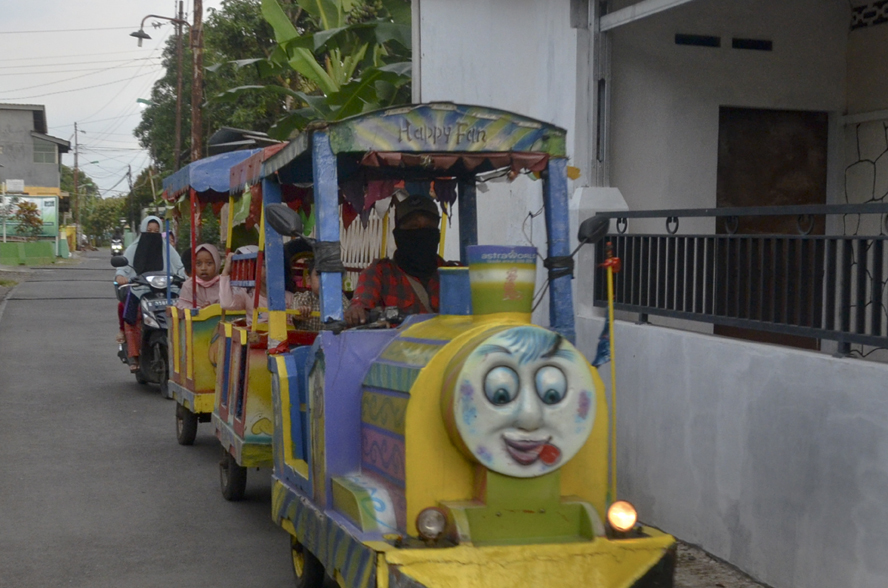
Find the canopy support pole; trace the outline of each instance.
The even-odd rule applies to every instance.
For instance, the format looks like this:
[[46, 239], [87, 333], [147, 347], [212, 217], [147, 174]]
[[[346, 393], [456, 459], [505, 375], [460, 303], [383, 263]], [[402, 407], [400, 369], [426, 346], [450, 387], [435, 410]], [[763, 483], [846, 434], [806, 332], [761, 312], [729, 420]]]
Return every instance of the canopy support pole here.
[[460, 179], [458, 183], [458, 210], [460, 246], [460, 262], [465, 265], [467, 264], [466, 247], [477, 244], [477, 216], [476, 187], [474, 178], [467, 180]]
[[[268, 221], [267, 215], [263, 213], [265, 238], [265, 255], [266, 269], [271, 268], [271, 271], [266, 271], [269, 317], [269, 341], [274, 340], [279, 342], [287, 340], [287, 329], [286, 302], [284, 272], [284, 256], [282, 239]], [[268, 178], [264, 178], [262, 184], [263, 212], [268, 205], [281, 203], [281, 186]]]
[[[567, 257], [571, 255], [569, 239], [570, 228], [569, 217], [567, 176], [566, 172], [567, 158], [550, 158], [544, 178], [543, 193], [548, 244], [547, 258]], [[573, 277], [572, 272], [553, 279], [549, 278], [549, 309], [550, 327], [571, 342], [575, 343], [574, 311], [571, 281]]]
[[[194, 188], [190, 188], [190, 207], [191, 211], [190, 218], [190, 233], [191, 249], [190, 253], [191, 257], [191, 271], [193, 275], [195, 271], [196, 259], [197, 233], [196, 229], [197, 205], [197, 195]], [[197, 308], [196, 298], [197, 290], [197, 286], [192, 289], [192, 308]]]
[[[314, 179], [314, 195], [317, 236], [319, 242], [338, 243], [340, 238], [339, 231], [339, 195], [337, 161], [332, 149], [328, 132], [318, 131], [312, 135], [312, 160]], [[342, 294], [342, 274], [337, 272], [320, 271], [320, 310], [321, 320], [324, 324], [330, 319], [337, 321], [343, 320]]]

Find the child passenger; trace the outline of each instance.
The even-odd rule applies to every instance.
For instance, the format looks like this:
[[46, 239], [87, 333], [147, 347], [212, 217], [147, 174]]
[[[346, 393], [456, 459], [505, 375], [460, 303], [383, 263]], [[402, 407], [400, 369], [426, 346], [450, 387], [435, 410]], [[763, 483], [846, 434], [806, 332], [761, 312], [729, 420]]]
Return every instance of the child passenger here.
[[[307, 331], [321, 331], [322, 324], [320, 316], [311, 316], [311, 313], [316, 313], [320, 311], [319, 297], [320, 285], [320, 276], [315, 265], [315, 259], [309, 259], [306, 264], [306, 269], [310, 276], [310, 290], [306, 291], [298, 292], [294, 295], [293, 308], [300, 312], [300, 316], [294, 317], [294, 324], [297, 329]], [[349, 304], [347, 297], [343, 294], [342, 298], [343, 308], [347, 308]]]
[[214, 245], [204, 243], [196, 247], [195, 265], [192, 269], [191, 276], [184, 283], [180, 291], [179, 297], [176, 301], [176, 306], [181, 309], [194, 308], [193, 304], [196, 299], [196, 308], [202, 308], [220, 302], [220, 279], [219, 272], [221, 264], [221, 259], [219, 251]]
[[[254, 290], [240, 287], [232, 287], [230, 281], [232, 254], [229, 253], [219, 281], [219, 293], [220, 303], [223, 310], [244, 310], [246, 315], [246, 323], [248, 327], [252, 325], [254, 305]], [[264, 271], [260, 282], [259, 301], [259, 308], [268, 308], [266, 279]], [[292, 308], [293, 300], [293, 293], [285, 290], [285, 303], [288, 308]], [[246, 246], [238, 249], [237, 253], [255, 252], [259, 249], [254, 246]], [[267, 322], [267, 316], [264, 312], [259, 314], [259, 323]]]

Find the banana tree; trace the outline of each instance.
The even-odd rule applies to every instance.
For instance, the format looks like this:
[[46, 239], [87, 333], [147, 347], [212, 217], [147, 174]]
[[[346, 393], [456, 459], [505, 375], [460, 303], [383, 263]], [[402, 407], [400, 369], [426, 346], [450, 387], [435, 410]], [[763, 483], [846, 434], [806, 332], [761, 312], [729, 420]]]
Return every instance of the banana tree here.
[[[239, 67], [256, 66], [263, 76], [269, 74], [294, 80], [289, 86], [243, 86], [231, 89], [216, 96], [217, 101], [236, 101], [246, 92], [275, 92], [285, 100], [300, 107], [288, 111], [270, 130], [272, 137], [285, 138], [314, 120], [332, 121], [386, 106], [408, 102], [410, 97], [411, 66], [410, 57], [410, 4], [404, 0], [382, 0], [382, 7], [372, 20], [355, 22], [355, 14], [362, 7], [361, 0], [297, 0], [298, 6], [312, 17], [319, 29], [312, 33], [298, 31], [277, 0], [261, 0], [262, 15], [273, 28], [277, 45], [269, 58], [235, 61]], [[299, 75], [286, 76], [288, 71]]]

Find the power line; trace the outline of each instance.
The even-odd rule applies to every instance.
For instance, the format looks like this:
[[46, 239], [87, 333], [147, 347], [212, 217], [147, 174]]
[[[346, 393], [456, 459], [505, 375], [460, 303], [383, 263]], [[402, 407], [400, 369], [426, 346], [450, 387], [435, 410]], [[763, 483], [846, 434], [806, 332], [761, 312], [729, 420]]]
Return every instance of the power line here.
[[152, 74], [157, 73], [157, 69], [143, 74], [138, 74], [132, 78], [117, 80], [111, 82], [78, 88], [71, 90], [64, 90], [37, 95], [9, 98], [4, 98], [2, 99], [12, 101], [17, 100], [24, 100], [65, 93], [81, 91], [110, 85], [122, 82], [129, 82], [135, 77], [141, 77]]
[[[127, 84], [119, 89], [103, 106], [83, 120], [87, 121], [94, 116], [101, 112], [118, 97], [129, 84], [139, 73], [138, 69]], [[165, 32], [161, 39], [148, 56], [151, 57], [158, 50], [162, 48], [170, 32]], [[124, 121], [120, 121], [120, 123], [111, 130], [115, 130]]]
[[112, 27], [94, 28], [72, 29], [35, 30], [25, 31], [0, 31], [0, 35], [27, 34], [57, 33], [74, 32], [102, 31], [103, 30], [132, 30], [132, 27]]
[[[101, 69], [93, 68], [75, 69], [48, 71], [0, 73], [0, 76], [27, 76], [64, 73], [77, 72], [81, 71], [97, 73], [110, 70], [108, 69], [119, 69], [140, 68], [144, 66], [144, 64], [139, 64], [127, 65], [117, 65], [107, 68]], [[50, 85], [53, 83], [59, 83], [81, 77], [85, 77], [91, 74], [84, 74], [84, 75], [57, 81], [41, 85]], [[29, 88], [40, 87], [38, 86], [32, 86]], [[21, 88], [18, 90], [25, 89], [30, 89], [28, 88]]]
[[[6, 58], [0, 59], [0, 62], [48, 59], [56, 60], [62, 58], [98, 56], [98, 55], [107, 56], [109, 52], [105, 51], [106, 52], [95, 53], [63, 55], [57, 55], [34, 57], [26, 57]], [[115, 54], [134, 53], [138, 52], [140, 53], [144, 51], [142, 48], [137, 50], [127, 51], [116, 51]]]
[[[129, 113], [131, 114], [119, 115], [121, 116], [110, 117], [102, 119], [96, 119], [88, 122], [93, 123], [119, 119], [122, 118], [126, 118], [131, 116], [136, 113]], [[56, 125], [57, 128], [74, 127], [74, 122], [69, 124], [61, 125]]]
[[96, 70], [91, 73], [84, 74], [52, 82], [8, 90], [0, 90], [0, 93], [8, 93], [31, 89], [65, 82], [83, 78], [98, 73], [111, 70], [112, 69], [117, 69], [117, 66], [112, 66], [102, 69]]
[[0, 66], [0, 69], [11, 69], [34, 68], [53, 67], [75, 65], [100, 64], [103, 63], [125, 63], [155, 59], [161, 58], [163, 56], [159, 56], [155, 57], [147, 57], [120, 59], [104, 60], [97, 60], [62, 63], [56, 62], [44, 64], [32, 64], [20, 65]]

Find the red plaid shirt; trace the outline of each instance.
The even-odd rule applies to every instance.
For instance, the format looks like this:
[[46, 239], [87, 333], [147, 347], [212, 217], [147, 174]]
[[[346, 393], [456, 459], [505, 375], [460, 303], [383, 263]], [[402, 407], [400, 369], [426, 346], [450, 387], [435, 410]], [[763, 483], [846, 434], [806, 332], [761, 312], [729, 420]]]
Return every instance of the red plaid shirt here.
[[[408, 281], [406, 273], [392, 260], [388, 258], [383, 258], [373, 262], [361, 272], [351, 305], [359, 305], [367, 309], [390, 306], [398, 307], [401, 312], [407, 314], [418, 314], [423, 312], [422, 304]], [[439, 306], [439, 279], [436, 271], [425, 286], [428, 293], [432, 312], [438, 312]], [[446, 265], [439, 256], [438, 266]], [[417, 279], [421, 285], [422, 280]]]

